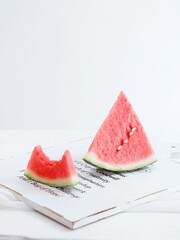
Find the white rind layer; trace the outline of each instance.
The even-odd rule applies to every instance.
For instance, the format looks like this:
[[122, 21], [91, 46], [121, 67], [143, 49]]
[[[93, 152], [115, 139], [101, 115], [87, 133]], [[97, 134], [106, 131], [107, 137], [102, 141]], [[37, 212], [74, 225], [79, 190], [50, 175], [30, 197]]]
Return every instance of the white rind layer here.
[[130, 163], [126, 164], [117, 164], [115, 165], [109, 164], [106, 162], [104, 162], [98, 158], [96, 154], [92, 152], [88, 152], [84, 157], [83, 159], [87, 162], [100, 168], [101, 168], [112, 171], [128, 171], [135, 170], [141, 168], [142, 168], [151, 164], [157, 161], [157, 158], [156, 160], [155, 155], [152, 155], [148, 157], [145, 159]]
[[50, 186], [57, 187], [73, 186], [79, 183], [79, 179], [77, 175], [61, 180], [63, 179], [56, 179], [54, 180], [46, 178], [39, 177], [38, 175], [27, 169], [24, 174], [24, 175], [30, 179], [34, 180], [38, 182], [43, 183]]

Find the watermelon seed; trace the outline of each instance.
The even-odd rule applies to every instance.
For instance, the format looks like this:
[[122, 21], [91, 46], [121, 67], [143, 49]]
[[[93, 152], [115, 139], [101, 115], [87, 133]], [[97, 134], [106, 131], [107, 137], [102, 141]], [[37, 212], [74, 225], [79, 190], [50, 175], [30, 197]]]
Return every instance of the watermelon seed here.
[[119, 146], [118, 147], [117, 149], [119, 150], [122, 149], [123, 146], [121, 145]]
[[133, 132], [136, 131], [136, 127], [133, 127], [131, 131]]
[[129, 141], [126, 139], [122, 142], [127, 143]]
[[129, 136], [133, 135], [134, 132], [132, 130], [129, 134]]

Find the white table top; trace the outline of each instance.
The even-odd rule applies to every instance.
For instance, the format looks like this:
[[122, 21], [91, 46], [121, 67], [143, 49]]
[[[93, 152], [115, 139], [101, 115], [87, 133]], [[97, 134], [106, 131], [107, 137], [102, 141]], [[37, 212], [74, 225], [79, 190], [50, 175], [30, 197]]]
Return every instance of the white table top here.
[[[135, 208], [100, 221], [75, 230], [71, 230], [26, 206], [25, 204], [20, 202], [4, 189], [0, 189], [0, 239], [23, 239], [27, 238], [34, 239], [129, 239], [137, 240], [142, 239], [180, 239], [180, 192], [173, 196], [166, 196], [150, 203]], [[88, 137], [93, 135], [93, 132], [74, 130], [37, 130], [31, 131], [19, 130], [0, 130], [0, 159], [10, 158], [14, 154], [18, 153], [19, 151], [24, 152], [31, 151], [34, 146], [38, 144], [49, 146], [58, 143], [62, 143]], [[177, 143], [178, 137], [172, 143], [172, 144]], [[0, 172], [0, 179], [5, 174]]]

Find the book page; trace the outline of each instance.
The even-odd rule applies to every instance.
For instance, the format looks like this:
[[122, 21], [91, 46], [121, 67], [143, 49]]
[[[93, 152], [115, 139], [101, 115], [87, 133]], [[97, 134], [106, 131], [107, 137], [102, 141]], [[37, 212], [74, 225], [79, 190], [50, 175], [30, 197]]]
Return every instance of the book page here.
[[114, 214], [136, 205], [149, 201], [155, 197], [173, 188], [178, 187], [178, 182], [180, 171], [180, 165], [179, 165], [167, 158], [162, 158], [154, 164], [138, 170], [129, 172], [113, 172], [97, 168], [84, 162], [82, 158], [85, 154], [92, 139], [87, 139], [60, 146], [54, 146], [43, 151], [52, 159], [60, 159], [65, 149], [69, 149], [71, 152], [73, 160], [75, 164], [80, 181], [78, 185], [71, 187], [51, 187], [29, 179], [23, 175], [31, 154], [16, 156], [9, 162], [7, 161], [3, 163], [3, 168], [6, 173], [10, 165], [11, 167], [8, 177], [1, 177], [0, 184], [8, 188], [12, 191], [22, 200], [39, 211], [72, 228], [75, 228]]

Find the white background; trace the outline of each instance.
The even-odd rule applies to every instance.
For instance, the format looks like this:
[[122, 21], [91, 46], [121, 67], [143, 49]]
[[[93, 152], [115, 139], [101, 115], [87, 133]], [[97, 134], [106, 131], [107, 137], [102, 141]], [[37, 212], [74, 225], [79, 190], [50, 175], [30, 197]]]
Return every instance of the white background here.
[[149, 1], [139, 0], [116, 1], [112, 0], [58, 0], [25, 0], [0, 0], [0, 128], [32, 129], [51, 128], [92, 129], [98, 128], [121, 90], [125, 92], [139, 116], [146, 130], [152, 133], [165, 133], [180, 131], [180, 15], [180, 0], [153, 0]]

